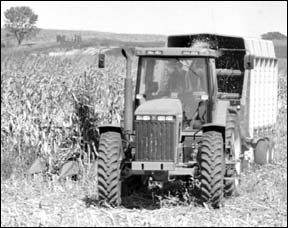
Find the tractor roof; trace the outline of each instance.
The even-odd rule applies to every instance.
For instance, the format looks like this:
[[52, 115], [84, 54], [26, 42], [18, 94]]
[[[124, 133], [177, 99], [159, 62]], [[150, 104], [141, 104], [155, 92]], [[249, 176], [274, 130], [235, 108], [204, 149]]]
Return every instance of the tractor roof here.
[[202, 43], [206, 43], [209, 47], [215, 50], [228, 49], [237, 51], [241, 50], [245, 51], [245, 53], [259, 57], [270, 58], [275, 58], [275, 52], [273, 42], [271, 41], [261, 39], [245, 37], [225, 35], [219, 34], [202, 33], [198, 34], [174, 35], [167, 36], [167, 47], [194, 47]]
[[220, 56], [220, 52], [211, 49], [205, 48], [173, 48], [161, 47], [157, 48], [136, 48], [136, 55], [139, 56], [153, 56], [162, 57], [160, 56], [166, 57], [170, 57], [174, 56], [181, 57], [211, 57], [216, 58]]

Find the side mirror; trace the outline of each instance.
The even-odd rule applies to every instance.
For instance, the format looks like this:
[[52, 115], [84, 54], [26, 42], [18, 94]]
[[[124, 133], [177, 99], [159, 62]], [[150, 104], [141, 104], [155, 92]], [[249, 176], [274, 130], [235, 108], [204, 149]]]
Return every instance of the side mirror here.
[[126, 58], [127, 58], [127, 54], [125, 49], [122, 48], [121, 51], [122, 55]]
[[101, 53], [99, 53], [98, 60], [98, 68], [105, 68], [105, 54]]
[[121, 51], [122, 55], [127, 59], [128, 57], [128, 59], [132, 59], [133, 55], [135, 55], [135, 48], [122, 48]]
[[254, 57], [255, 59], [254, 55], [245, 55], [244, 60], [244, 68], [248, 70], [254, 69]]

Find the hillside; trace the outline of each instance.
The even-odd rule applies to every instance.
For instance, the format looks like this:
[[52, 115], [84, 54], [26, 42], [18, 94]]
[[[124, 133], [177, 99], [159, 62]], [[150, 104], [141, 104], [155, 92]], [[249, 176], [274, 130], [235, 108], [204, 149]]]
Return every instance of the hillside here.
[[[141, 34], [123, 34], [103, 32], [93, 31], [83, 31], [61, 30], [41, 29], [37, 36], [28, 40], [23, 41], [22, 47], [28, 46], [33, 49], [34, 48], [42, 50], [46, 48], [50, 49], [53, 48], [60, 48], [62, 47], [66, 49], [75, 48], [73, 44], [72, 40], [75, 35], [81, 35], [81, 42], [77, 48], [89, 47], [94, 46], [164, 46], [165, 36], [161, 35]], [[11, 47], [16, 45], [16, 40], [12, 37], [8, 36], [5, 30], [1, 28], [1, 46]], [[57, 35], [65, 36], [66, 41], [64, 45], [56, 42]]]
[[[56, 40], [56, 35], [65, 35], [69, 38], [73, 38], [71, 37], [76, 34], [81, 35], [83, 39], [87, 40], [88, 39], [94, 38], [116, 40], [124, 41], [129, 42], [160, 42], [165, 40], [165, 36], [161, 35], [149, 34], [125, 34], [115, 33], [103, 32], [95, 31], [67, 30], [45, 29], [41, 29], [37, 37], [23, 43], [32, 42], [38, 43], [49, 42], [55, 42]], [[4, 29], [1, 29], [1, 41], [6, 38], [6, 33]]]
[[[45, 29], [41, 29], [37, 36], [29, 40], [25, 40], [20, 48], [21, 49], [32, 51], [48, 52], [52, 50], [58, 49], [62, 49], [69, 50], [75, 48], [85, 48], [93, 46], [103, 47], [103, 46], [107, 47], [116, 46], [125, 47], [130, 46], [149, 47], [164, 46], [165, 42], [166, 36], [162, 35], [148, 34], [125, 34], [104, 32], [94, 31], [85, 31], [61, 30]], [[277, 58], [287, 58], [287, 38], [285, 35], [275, 32], [271, 32], [262, 35], [262, 39], [272, 40], [274, 44]], [[16, 40], [12, 37], [8, 36], [4, 29], [1, 29], [1, 47], [8, 47], [15, 46]], [[56, 36], [58, 35], [64, 36], [67, 42], [61, 44], [56, 42]], [[80, 44], [75, 45], [72, 40], [75, 35], [80, 35], [82, 40]]]

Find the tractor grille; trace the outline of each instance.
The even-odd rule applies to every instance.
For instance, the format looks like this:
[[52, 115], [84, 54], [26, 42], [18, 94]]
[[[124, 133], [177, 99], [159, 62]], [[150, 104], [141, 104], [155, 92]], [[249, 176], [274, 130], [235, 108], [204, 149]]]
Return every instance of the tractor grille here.
[[174, 161], [174, 157], [176, 135], [175, 121], [166, 121], [148, 120], [150, 121], [142, 120], [138, 120], [135, 127], [136, 129], [136, 152], [135, 157], [136, 161]]

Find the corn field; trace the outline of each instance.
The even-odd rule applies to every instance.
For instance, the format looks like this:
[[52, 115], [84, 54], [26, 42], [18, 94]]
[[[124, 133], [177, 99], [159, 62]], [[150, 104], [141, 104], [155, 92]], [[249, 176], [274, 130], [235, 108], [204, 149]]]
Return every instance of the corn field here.
[[[275, 164], [257, 168], [243, 177], [240, 197], [228, 200], [224, 208], [214, 212], [209, 209], [181, 203], [171, 196], [167, 202], [160, 197], [160, 205], [148, 202], [149, 206], [140, 206], [145, 200], [138, 196], [133, 196], [126, 200], [131, 205], [138, 205], [138, 209], [126, 207], [115, 209], [109, 208], [98, 208], [91, 198], [84, 200], [87, 195], [93, 195], [94, 186], [83, 180], [79, 183], [69, 182], [64, 185], [52, 180], [29, 180], [23, 175], [37, 157], [41, 157], [47, 164], [48, 173], [58, 174], [59, 169], [68, 158], [77, 154], [85, 164], [89, 164], [91, 158], [90, 154], [97, 153], [97, 144], [99, 137], [97, 126], [106, 123], [119, 123], [123, 114], [124, 96], [125, 58], [110, 55], [106, 56], [106, 69], [97, 69], [97, 57], [90, 57], [78, 55], [71, 57], [51, 57], [44, 55], [10, 54], [1, 55], [1, 215], [1, 226], [184, 226], [280, 226], [287, 226], [287, 126], [287, 89], [287, 62], [281, 67], [286, 67], [286, 74], [281, 74], [279, 80], [279, 98], [282, 105], [279, 114], [278, 122], [279, 126], [278, 138], [281, 161]], [[136, 71], [136, 59], [133, 63], [133, 76]]]
[[123, 108], [123, 79], [125, 75], [124, 67], [125, 63], [123, 59], [111, 56], [108, 57], [108, 65], [106, 69], [97, 69], [96, 59], [86, 59], [76, 55], [72, 58], [38, 56], [21, 56], [11, 55], [1, 58], [1, 173], [11, 174], [22, 173], [38, 155], [49, 161], [51, 165], [55, 165], [73, 153], [81, 153], [81, 143], [97, 142], [97, 126], [106, 122], [120, 122]]

